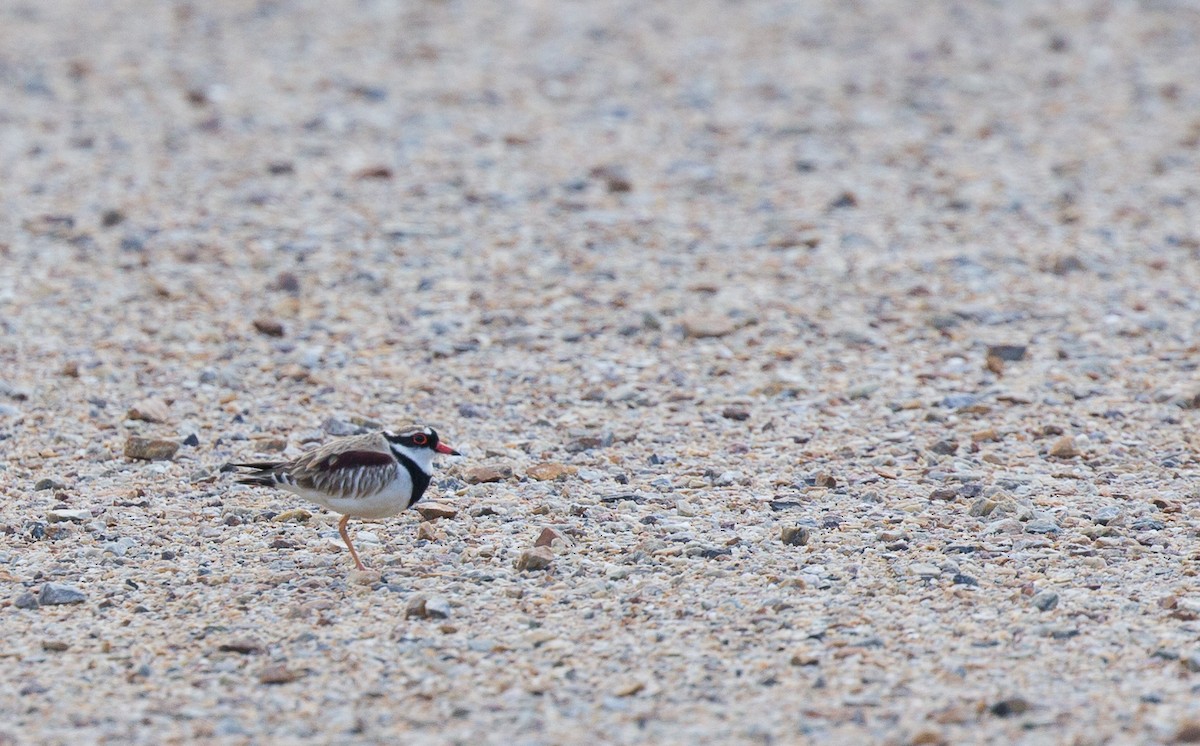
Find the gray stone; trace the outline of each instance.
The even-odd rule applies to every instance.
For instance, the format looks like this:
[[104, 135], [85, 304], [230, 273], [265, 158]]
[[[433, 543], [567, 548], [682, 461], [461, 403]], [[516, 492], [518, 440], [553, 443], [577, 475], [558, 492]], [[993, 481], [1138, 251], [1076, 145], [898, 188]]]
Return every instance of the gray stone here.
[[445, 597], [439, 596], [430, 596], [425, 603], [425, 617], [432, 619], [446, 619], [450, 617], [451, 613], [451, 609], [449, 601]]
[[1025, 525], [1025, 532], [1029, 533], [1038, 534], [1055, 533], [1060, 531], [1060, 527], [1053, 521], [1045, 519], [1040, 519], [1031, 521]]
[[326, 433], [335, 437], [341, 437], [366, 433], [367, 429], [349, 422], [333, 417], [329, 417], [321, 423], [321, 427]]
[[31, 592], [25, 592], [15, 598], [13, 604], [16, 608], [25, 609], [38, 609], [40, 605], [37, 598]]
[[1031, 600], [1033, 605], [1039, 610], [1044, 612], [1054, 609], [1058, 605], [1059, 599], [1059, 593], [1049, 590], [1045, 590], [1035, 594]]
[[992, 345], [988, 347], [987, 356], [999, 358], [1001, 360], [1009, 362], [1016, 362], [1024, 359], [1027, 351], [1027, 345], [1012, 345], [1005, 344], [1001, 345]]
[[73, 586], [53, 583], [47, 583], [42, 586], [38, 599], [39, 605], [59, 605], [83, 603], [87, 598], [86, 594]]
[[431, 596], [421, 593], [411, 596], [406, 605], [405, 616], [409, 618], [448, 619], [451, 612], [448, 600], [440, 596]]
[[949, 439], [945, 439], [935, 443], [929, 448], [933, 453], [941, 455], [953, 455], [958, 451], [959, 445], [956, 441]]

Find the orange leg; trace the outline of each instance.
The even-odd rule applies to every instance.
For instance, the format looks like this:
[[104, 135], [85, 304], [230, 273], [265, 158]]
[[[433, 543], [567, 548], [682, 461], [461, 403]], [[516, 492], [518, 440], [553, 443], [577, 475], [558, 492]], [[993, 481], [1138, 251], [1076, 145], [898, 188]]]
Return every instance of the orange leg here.
[[350, 515], [343, 515], [338, 524], [340, 534], [347, 546], [354, 560], [359, 571], [364, 571], [367, 569], [361, 561], [348, 535], [346, 528]]

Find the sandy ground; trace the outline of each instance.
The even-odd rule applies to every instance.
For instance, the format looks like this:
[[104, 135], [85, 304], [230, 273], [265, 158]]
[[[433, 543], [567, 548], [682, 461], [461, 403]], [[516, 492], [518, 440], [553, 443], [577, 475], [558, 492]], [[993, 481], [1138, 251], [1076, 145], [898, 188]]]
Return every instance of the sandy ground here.
[[[1200, 494], [1197, 490], [1200, 322], [1200, 9], [1192, 2], [472, 2], [89, 2], [0, 4], [0, 744], [179, 743], [1120, 743], [1200, 742]], [[430, 423], [465, 456], [440, 461], [427, 511], [351, 526], [370, 573], [355, 573], [330, 514], [285, 494], [234, 485], [222, 463], [294, 455], [337, 434], [415, 420]]]

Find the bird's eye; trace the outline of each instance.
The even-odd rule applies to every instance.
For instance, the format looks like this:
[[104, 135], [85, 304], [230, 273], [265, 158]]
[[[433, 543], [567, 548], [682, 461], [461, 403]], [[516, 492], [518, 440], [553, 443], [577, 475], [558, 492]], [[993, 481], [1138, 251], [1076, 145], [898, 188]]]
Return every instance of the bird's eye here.
[[419, 433], [412, 436], [411, 440], [415, 445], [422, 446], [427, 444], [428, 440], [427, 435]]

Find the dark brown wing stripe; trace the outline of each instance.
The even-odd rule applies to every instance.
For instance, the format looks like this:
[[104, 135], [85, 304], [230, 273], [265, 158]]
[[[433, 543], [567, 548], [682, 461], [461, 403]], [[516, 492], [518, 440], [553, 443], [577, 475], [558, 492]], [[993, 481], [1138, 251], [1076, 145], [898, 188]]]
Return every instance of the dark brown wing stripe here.
[[347, 451], [332, 455], [313, 465], [316, 469], [332, 471], [346, 469], [388, 466], [395, 463], [395, 459], [388, 454], [375, 451]]

